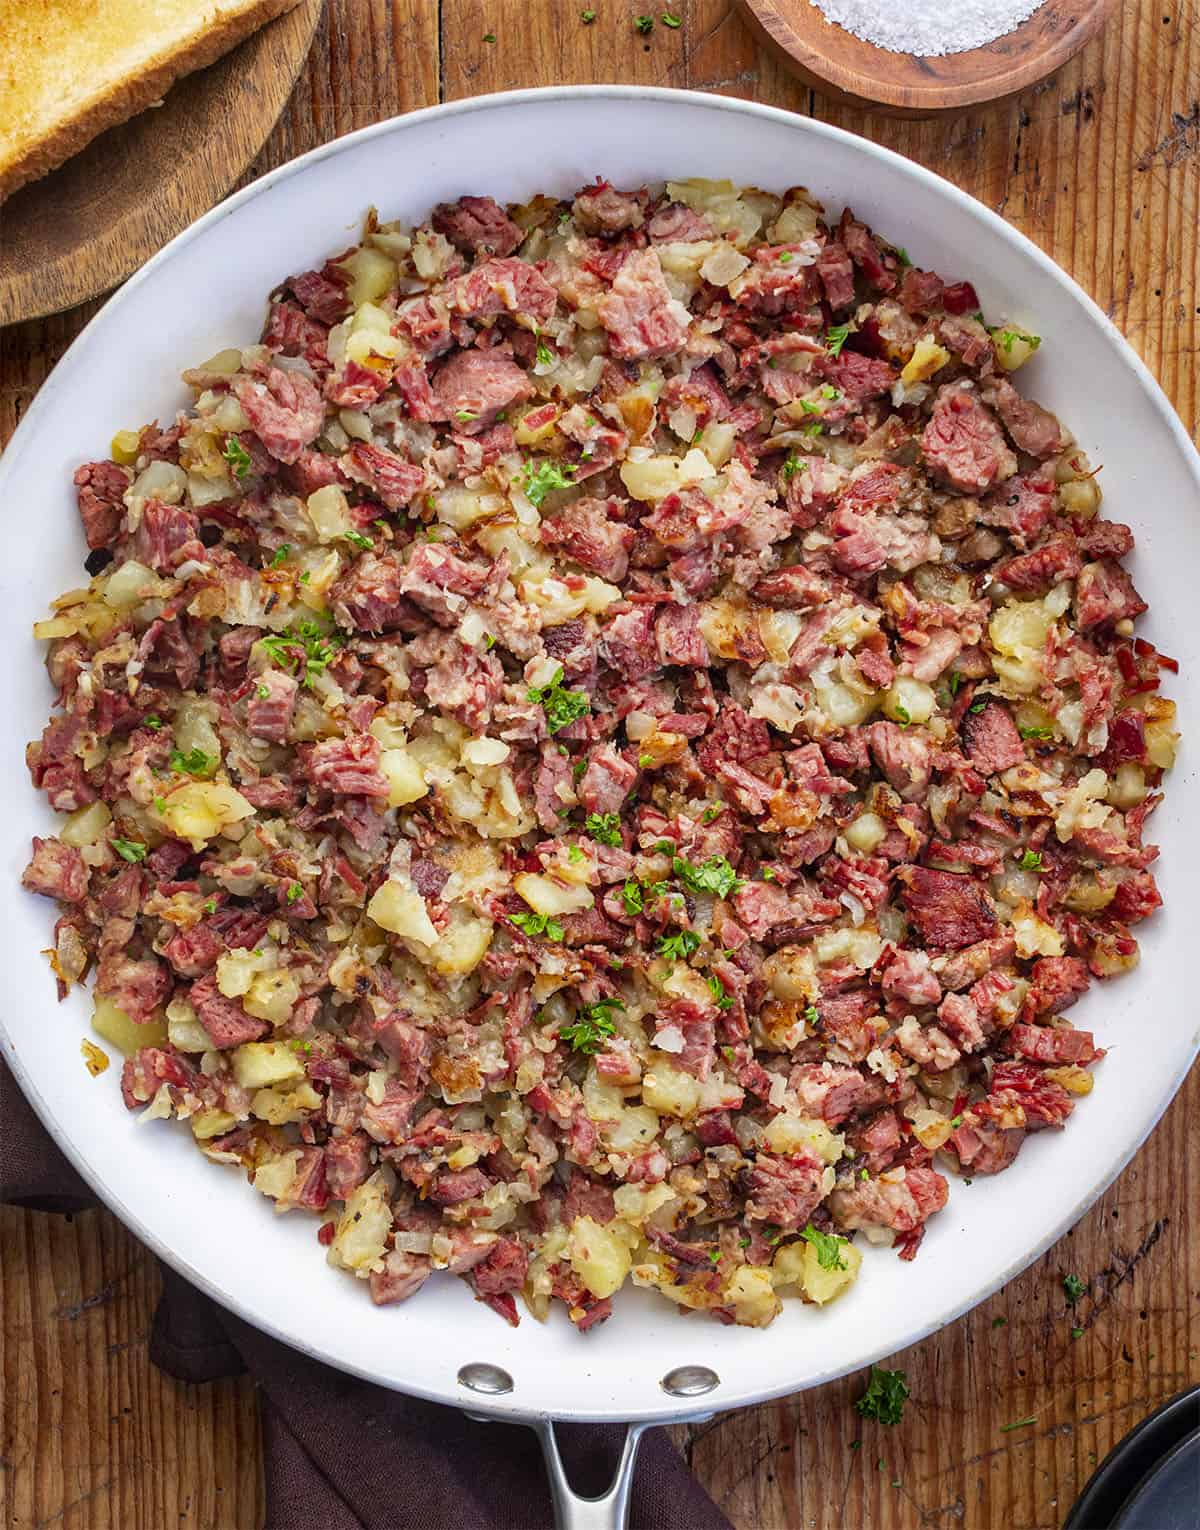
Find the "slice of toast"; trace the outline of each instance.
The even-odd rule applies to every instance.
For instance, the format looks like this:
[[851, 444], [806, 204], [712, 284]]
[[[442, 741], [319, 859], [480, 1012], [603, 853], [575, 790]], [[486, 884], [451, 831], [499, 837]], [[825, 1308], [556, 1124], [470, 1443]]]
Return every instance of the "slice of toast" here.
[[214, 61], [268, 21], [293, 7], [297, 0], [0, 0], [0, 199], [57, 167], [106, 129], [125, 121], [162, 97], [176, 80]]

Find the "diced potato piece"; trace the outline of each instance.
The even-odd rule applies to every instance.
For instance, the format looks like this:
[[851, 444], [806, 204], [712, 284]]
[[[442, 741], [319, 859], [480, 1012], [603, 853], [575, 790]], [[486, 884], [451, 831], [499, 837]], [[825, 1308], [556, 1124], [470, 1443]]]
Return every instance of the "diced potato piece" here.
[[642, 1096], [644, 1103], [661, 1114], [687, 1118], [695, 1114], [699, 1105], [701, 1093], [701, 1083], [690, 1074], [673, 1066], [670, 1062], [656, 1058], [642, 1079]]
[[659, 1183], [654, 1185], [638, 1184], [622, 1184], [614, 1191], [614, 1204], [617, 1216], [625, 1223], [637, 1228], [657, 1209], [678, 1197], [676, 1192], [668, 1185]]
[[[392, 315], [386, 310], [370, 302], [365, 302], [356, 309], [344, 342], [346, 358], [369, 368], [386, 368], [387, 362], [400, 356], [407, 343], [392, 333]], [[330, 355], [334, 353], [331, 339]]]
[[119, 430], [113, 435], [110, 445], [110, 452], [112, 459], [122, 466], [133, 466], [139, 454], [140, 432], [130, 429]]
[[[562, 410], [546, 411], [543, 405], [539, 403], [516, 423], [514, 430], [514, 436], [518, 445], [530, 447], [534, 446], [543, 447], [556, 432], [558, 419]], [[533, 424], [527, 423], [527, 418], [537, 415], [538, 423]]]
[[340, 268], [350, 277], [349, 298], [352, 306], [357, 309], [363, 304], [382, 297], [394, 288], [398, 280], [398, 269], [395, 262], [381, 251], [369, 245], [359, 246], [347, 259], [340, 262]]
[[437, 493], [433, 498], [438, 521], [459, 531], [465, 530], [480, 521], [499, 514], [508, 508], [507, 498], [501, 495], [455, 486], [451, 486]]
[[338, 485], [330, 484], [318, 489], [307, 497], [306, 510], [319, 542], [326, 545], [355, 529], [349, 514], [349, 504], [345, 493]]
[[822, 1121], [781, 1113], [772, 1118], [765, 1130], [764, 1139], [771, 1151], [787, 1155], [809, 1151], [813, 1152], [828, 1164], [837, 1163], [843, 1155], [845, 1145], [843, 1136], [834, 1132]]
[[447, 975], [464, 975], [475, 970], [490, 947], [493, 931], [493, 921], [475, 915], [462, 908], [454, 908], [451, 913], [450, 925], [435, 945], [433, 965], [438, 972]]
[[106, 829], [111, 820], [111, 812], [105, 803], [98, 801], [77, 810], [68, 816], [59, 836], [64, 843], [78, 849], [94, 844], [103, 838]]
[[700, 449], [712, 465], [715, 471], [726, 465], [732, 457], [737, 435], [734, 427], [726, 423], [713, 421], [705, 427], [698, 444]]
[[235, 947], [222, 954], [217, 960], [216, 971], [218, 991], [227, 998], [239, 998], [248, 993], [256, 975], [260, 972], [274, 966], [277, 958], [273, 950], [269, 956], [263, 949], [252, 950], [242, 947]]
[[200, 850], [224, 829], [253, 815], [255, 809], [234, 787], [223, 783], [195, 781], [177, 788], [165, 797], [159, 816], [166, 827], [174, 836], [188, 841], [194, 850]]
[[1085, 871], [1072, 877], [1064, 899], [1065, 905], [1075, 913], [1098, 913], [1108, 906], [1115, 896], [1117, 887], [1116, 880], [1106, 881], [1097, 872]]
[[820, 709], [835, 727], [844, 728], [854, 727], [865, 721], [877, 704], [877, 695], [873, 693], [863, 693], [825, 677], [814, 676], [814, 688]]
[[568, 1247], [569, 1260], [573, 1270], [588, 1290], [600, 1300], [612, 1296], [624, 1282], [632, 1266], [631, 1250], [616, 1230], [619, 1224], [599, 1224], [589, 1217], [579, 1217], [572, 1225]]
[[392, 1215], [382, 1174], [376, 1173], [348, 1195], [341, 1215], [337, 1220], [334, 1238], [329, 1250], [329, 1262], [346, 1269], [365, 1274], [383, 1256], [386, 1236], [391, 1227]]
[[585, 1109], [592, 1120], [600, 1122], [614, 1122], [619, 1118], [624, 1106], [624, 1096], [620, 1088], [598, 1077], [593, 1066], [589, 1069], [582, 1086]]
[[1102, 500], [1101, 491], [1096, 479], [1088, 478], [1067, 481], [1059, 486], [1059, 499], [1062, 509], [1067, 515], [1080, 519], [1091, 519], [1097, 514]]
[[901, 674], [884, 695], [882, 706], [885, 715], [902, 725], [919, 724], [927, 722], [936, 707], [936, 697], [933, 689], [928, 683]]
[[635, 1152], [649, 1147], [658, 1135], [660, 1121], [654, 1110], [644, 1105], [625, 1108], [617, 1121], [604, 1127], [602, 1133], [606, 1144], [614, 1151]]
[[888, 833], [888, 826], [877, 814], [868, 811], [860, 814], [844, 831], [844, 836], [852, 849], [863, 855], [871, 855]]
[[784, 1001], [812, 1003], [819, 991], [813, 952], [809, 946], [785, 946], [767, 957], [763, 965], [763, 976], [773, 994]]
[[989, 620], [989, 634], [994, 645], [1001, 653], [1018, 655], [1027, 650], [1041, 651], [1054, 620], [1042, 601], [1008, 600]]
[[153, 570], [132, 559], [123, 563], [112, 573], [104, 584], [103, 597], [106, 604], [116, 610], [127, 610], [137, 605], [145, 599], [160, 592], [161, 582]]
[[77, 621], [72, 617], [58, 616], [37, 621], [33, 625], [33, 637], [39, 641], [47, 641], [76, 635], [79, 629]]
[[382, 884], [368, 904], [367, 914], [379, 926], [393, 933], [429, 946], [435, 945], [439, 939], [438, 932], [429, 917], [424, 900], [415, 888], [390, 879]]
[[742, 603], [724, 598], [705, 601], [699, 606], [698, 627], [707, 647], [714, 658], [736, 660], [739, 656], [739, 647], [746, 634], [758, 631], [758, 616]]
[[290, 1091], [269, 1087], [258, 1090], [251, 1103], [251, 1112], [257, 1118], [273, 1125], [284, 1125], [302, 1120], [306, 1112], [320, 1108], [323, 1099], [309, 1082], [303, 1081]]
[[739, 1325], [761, 1327], [769, 1326], [782, 1307], [776, 1294], [769, 1269], [743, 1265], [736, 1270], [726, 1286], [724, 1294], [726, 1303], [733, 1307], [736, 1321]]
[[400, 807], [413, 803], [428, 794], [430, 788], [425, 781], [418, 761], [405, 748], [392, 748], [381, 751], [380, 768], [389, 785], [388, 807]]
[[844, 1268], [823, 1269], [820, 1264], [818, 1248], [807, 1242], [797, 1242], [780, 1249], [773, 1260], [772, 1269], [775, 1283], [779, 1285], [799, 1285], [809, 1299], [822, 1306], [847, 1289], [857, 1278], [862, 1262], [861, 1250], [848, 1242], [838, 1243], [838, 1256]]
[[296, 978], [288, 971], [270, 971], [258, 974], [253, 980], [249, 990], [243, 1000], [243, 1007], [249, 1015], [264, 1020], [277, 1027], [284, 1024], [290, 1019], [292, 1011], [299, 999], [300, 988]]
[[846, 928], [828, 932], [817, 937], [812, 945], [818, 960], [823, 964], [838, 962], [846, 960], [863, 969], [873, 966], [881, 953], [884, 942], [876, 931], [864, 927], [860, 929]]
[[594, 898], [590, 890], [584, 886], [564, 883], [550, 877], [535, 873], [520, 873], [513, 878], [513, 889], [537, 914], [554, 917], [593, 907]]
[[1094, 1086], [1094, 1076], [1085, 1068], [1076, 1064], [1070, 1064], [1059, 1067], [1045, 1069], [1045, 1077], [1049, 1080], [1055, 1082], [1072, 1094], [1083, 1096], [1091, 1093]]
[[295, 1178], [296, 1165], [299, 1158], [298, 1151], [293, 1150], [259, 1165], [253, 1174], [252, 1183], [255, 1189], [273, 1199], [277, 1200], [286, 1195]]
[[1144, 800], [1147, 794], [1144, 768], [1134, 761], [1125, 761], [1118, 766], [1114, 776], [1110, 779], [1106, 800], [1112, 805], [1123, 811], [1135, 806]]
[[997, 363], [1005, 372], [1013, 372], [1026, 363], [1040, 347], [1041, 337], [1025, 333], [1012, 328], [998, 328], [992, 332], [993, 344]]
[[907, 386], [924, 381], [931, 377], [951, 360], [950, 352], [936, 342], [931, 335], [923, 335], [916, 343], [912, 355], [901, 372], [900, 381]]
[[133, 1055], [143, 1046], [163, 1046], [167, 1039], [167, 1025], [165, 1020], [154, 1020], [143, 1024], [134, 1021], [109, 998], [96, 994], [91, 1026], [95, 1032], [127, 1056]]
[[712, 465], [702, 451], [693, 448], [681, 459], [667, 455], [652, 456], [641, 460], [626, 459], [620, 466], [620, 476], [629, 494], [636, 499], [648, 502], [658, 502], [688, 485], [701, 482], [713, 476]]
[[303, 1062], [296, 1051], [283, 1042], [246, 1042], [234, 1049], [231, 1055], [234, 1077], [239, 1086], [251, 1090], [302, 1079], [305, 1072]]
[[215, 707], [213, 703], [198, 700], [188, 700], [183, 703], [176, 715], [174, 723], [175, 742], [177, 749], [186, 755], [198, 750], [211, 762], [204, 773], [211, 776], [222, 757], [221, 743], [214, 724]]
[[225, 1134], [237, 1124], [237, 1118], [229, 1112], [218, 1108], [209, 1108], [195, 1114], [188, 1119], [192, 1132], [196, 1140], [203, 1141]]
[[1067, 790], [1055, 816], [1055, 833], [1060, 843], [1067, 843], [1079, 827], [1098, 827], [1111, 815], [1106, 807], [1101, 805], [1107, 793], [1109, 783], [1105, 772], [1097, 767], [1087, 772], [1080, 780]]
[[1169, 703], [1171, 714], [1167, 717], [1148, 719], [1145, 729], [1146, 754], [1150, 764], [1166, 771], [1174, 766], [1181, 735], [1172, 725], [1174, 717], [1174, 703]]
[[1030, 904], [1025, 902], [1015, 911], [1012, 921], [1012, 928], [1016, 943], [1017, 955], [1027, 959], [1036, 956], [1058, 957], [1064, 954], [1065, 948], [1063, 938], [1054, 927], [1041, 919], [1034, 911]]
[[700, 267], [700, 274], [705, 281], [713, 285], [726, 287], [750, 265], [750, 260], [725, 241], [721, 241], [705, 259]]
[[212, 1040], [198, 1018], [192, 1005], [187, 1000], [175, 999], [166, 1008], [168, 1040], [180, 1051], [187, 1053], [202, 1053], [212, 1049]]

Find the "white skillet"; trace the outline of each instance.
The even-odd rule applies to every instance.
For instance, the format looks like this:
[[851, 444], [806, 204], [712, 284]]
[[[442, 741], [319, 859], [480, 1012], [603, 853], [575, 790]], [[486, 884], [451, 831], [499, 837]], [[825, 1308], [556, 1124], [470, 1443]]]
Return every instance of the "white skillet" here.
[[[1200, 458], [1150, 374], [1095, 304], [1032, 243], [955, 187], [885, 149], [804, 117], [725, 97], [611, 85], [502, 94], [429, 109], [354, 133], [277, 170], [219, 206], [171, 243], [107, 303], [44, 383], [0, 464], [0, 498], [10, 532], [0, 573], [0, 631], [7, 656], [0, 692], [8, 739], [0, 759], [0, 850], [10, 913], [0, 937], [7, 977], [0, 1032], [5, 1057], [52, 1135], [105, 1202], [148, 1246], [209, 1295], [267, 1332], [329, 1363], [390, 1387], [489, 1416], [539, 1425], [552, 1444], [548, 1420], [659, 1422], [729, 1409], [822, 1383], [904, 1347], [966, 1312], [1040, 1255], [1078, 1219], [1127, 1162], [1177, 1090], [1198, 1048], [1188, 881], [1200, 856], [1200, 799], [1187, 746], [1153, 825], [1166, 908], [1142, 929], [1143, 964], [1133, 977], [1092, 991], [1072, 1016], [1111, 1049], [1064, 1133], [1043, 1132], [1003, 1176], [954, 1188], [913, 1265], [873, 1251], [853, 1292], [822, 1312], [793, 1302], [768, 1333], [685, 1318], [643, 1292], [622, 1293], [610, 1322], [581, 1337], [562, 1316], [510, 1330], [453, 1278], [435, 1281], [408, 1305], [374, 1309], [359, 1283], [326, 1267], [308, 1216], [276, 1217], [240, 1174], [208, 1165], [181, 1128], [136, 1125], [119, 1100], [114, 1070], [94, 1081], [79, 1058], [89, 1008], [80, 994], [57, 1007], [45, 958], [54, 909], [17, 889], [33, 832], [50, 832], [50, 815], [29, 782], [22, 747], [45, 723], [52, 692], [30, 629], [53, 595], [82, 581], [83, 546], [70, 475], [79, 461], [106, 456], [113, 429], [170, 417], [188, 398], [178, 371], [226, 346], [256, 337], [271, 286], [351, 242], [370, 203], [386, 218], [420, 219], [435, 202], [473, 191], [515, 201], [537, 191], [568, 193], [600, 173], [620, 186], [699, 174], [777, 190], [803, 182], [835, 211], [845, 201], [922, 265], [974, 282], [988, 316], [1012, 318], [1046, 338], [1021, 383], [1062, 416], [1103, 471], [1107, 513], [1136, 529], [1135, 578], [1153, 607], [1143, 631], [1183, 666], [1170, 685], [1187, 732], [1200, 685]], [[602, 1505], [580, 1505], [558, 1475], [560, 1513], [616, 1524], [624, 1508], [635, 1435], [614, 1491]]]

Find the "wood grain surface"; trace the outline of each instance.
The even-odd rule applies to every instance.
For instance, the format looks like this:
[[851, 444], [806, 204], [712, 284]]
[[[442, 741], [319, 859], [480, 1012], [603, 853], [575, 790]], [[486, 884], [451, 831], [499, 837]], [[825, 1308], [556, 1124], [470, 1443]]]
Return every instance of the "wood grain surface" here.
[[[258, 173], [332, 137], [401, 110], [484, 91], [567, 81], [623, 81], [689, 86], [768, 100], [866, 134], [932, 167], [999, 211], [1048, 250], [1106, 309], [1155, 371], [1190, 430], [1196, 427], [1200, 182], [1200, 0], [1126, 0], [1106, 32], [1055, 77], [1008, 103], [929, 123], [899, 122], [833, 105], [796, 82], [744, 27], [731, 0], [674, 0], [684, 25], [642, 38], [631, 26], [635, 9], [595, 0], [596, 21], [583, 25], [573, 5], [537, 0], [329, 0], [313, 52], [282, 119], [249, 173]], [[1121, 1180], [1051, 1253], [973, 1314], [889, 1362], [906, 1369], [913, 1396], [899, 1428], [862, 1423], [851, 1407], [861, 1376], [679, 1432], [693, 1465], [740, 1530], [1054, 1530], [1099, 1457], [1156, 1404], [1200, 1378], [1200, 1233], [1192, 1213], [1200, 1197], [1200, 1074], [1196, 1073]], [[1, 1379], [0, 1522], [14, 1530], [252, 1530], [263, 1522], [255, 1399], [248, 1382], [180, 1388], [149, 1366], [145, 1344], [158, 1286], [153, 1261], [106, 1212], [65, 1219], [0, 1212]], [[45, 376], [92, 308], [0, 331], [0, 439], [5, 441]], [[1088, 1282], [1077, 1310], [1069, 1311], [1060, 1281], [1069, 1272]]]
[[810, 0], [742, 0], [747, 17], [800, 79], [843, 101], [861, 107], [874, 103], [892, 115], [919, 116], [957, 110], [1033, 87], [1065, 64], [1098, 32], [1119, 0], [1075, 0], [1070, 4], [1045, 3], [1018, 27], [987, 45], [941, 56], [915, 57], [881, 49], [830, 21]]
[[310, 48], [323, 0], [293, 0], [294, 8], [267, 24], [210, 66], [180, 80], [158, 105], [103, 133], [60, 168], [16, 193], [0, 206], [0, 324], [58, 312], [112, 288], [222, 197], [262, 146], [280, 114]]

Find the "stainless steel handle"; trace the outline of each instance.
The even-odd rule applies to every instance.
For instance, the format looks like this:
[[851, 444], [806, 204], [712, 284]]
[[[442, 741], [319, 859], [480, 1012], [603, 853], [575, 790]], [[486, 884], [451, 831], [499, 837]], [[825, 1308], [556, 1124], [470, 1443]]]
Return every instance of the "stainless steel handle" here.
[[578, 1495], [569, 1483], [560, 1454], [552, 1420], [546, 1419], [534, 1424], [542, 1447], [550, 1483], [557, 1530], [626, 1530], [635, 1461], [642, 1436], [649, 1426], [644, 1424], [629, 1425], [621, 1456], [613, 1481], [605, 1493], [595, 1498]]

